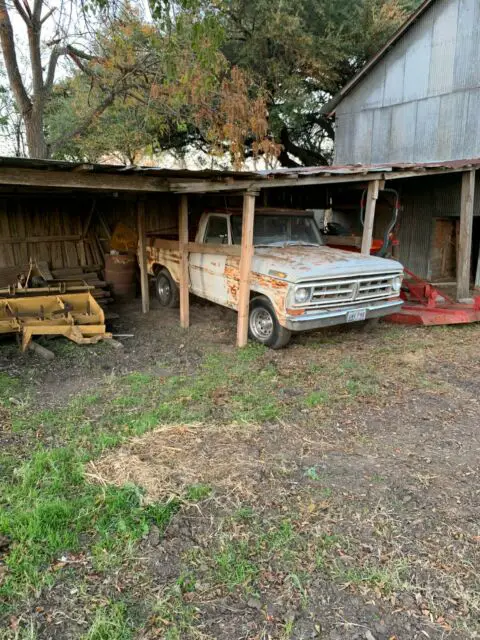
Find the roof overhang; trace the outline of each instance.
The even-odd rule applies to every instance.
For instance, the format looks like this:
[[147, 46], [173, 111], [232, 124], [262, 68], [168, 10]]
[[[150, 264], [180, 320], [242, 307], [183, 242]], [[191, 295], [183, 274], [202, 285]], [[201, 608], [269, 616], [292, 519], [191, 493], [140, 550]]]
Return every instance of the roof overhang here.
[[130, 167], [110, 165], [94, 165], [11, 158], [0, 158], [0, 188], [7, 185], [14, 188], [28, 188], [40, 191], [50, 190], [68, 190], [127, 193], [142, 195], [160, 193], [181, 193], [185, 194], [257, 192], [264, 189], [298, 187], [352, 183], [364, 183], [374, 180], [386, 181], [398, 179], [460, 172], [480, 168], [480, 158], [430, 163], [409, 163], [307, 167], [251, 172], [229, 171], [201, 171], [175, 170], [152, 167]]

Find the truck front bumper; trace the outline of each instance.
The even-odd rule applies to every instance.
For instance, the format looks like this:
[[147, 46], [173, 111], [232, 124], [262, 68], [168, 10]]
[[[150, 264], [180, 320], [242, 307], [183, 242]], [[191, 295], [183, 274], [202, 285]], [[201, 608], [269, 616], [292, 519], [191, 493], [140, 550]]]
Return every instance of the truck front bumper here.
[[328, 310], [307, 313], [301, 316], [286, 316], [283, 326], [293, 332], [305, 331], [347, 323], [347, 316], [349, 312], [356, 310], [360, 308], [366, 310], [365, 319], [376, 318], [395, 313], [401, 309], [403, 302], [400, 298], [388, 301], [359, 307], [358, 305], [345, 308], [339, 308]]

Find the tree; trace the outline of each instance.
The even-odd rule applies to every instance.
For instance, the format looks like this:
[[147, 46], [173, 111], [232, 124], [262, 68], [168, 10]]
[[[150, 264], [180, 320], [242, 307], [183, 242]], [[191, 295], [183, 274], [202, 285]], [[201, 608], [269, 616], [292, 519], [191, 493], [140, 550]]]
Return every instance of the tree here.
[[[28, 147], [32, 156], [43, 158], [48, 154], [43, 128], [43, 120], [45, 105], [51, 93], [60, 56], [69, 54], [68, 47], [62, 41], [59, 29], [54, 30], [54, 36], [50, 44], [50, 52], [45, 74], [44, 67], [44, 50], [42, 46], [42, 31], [45, 24], [52, 19], [55, 9], [46, 9], [43, 0], [34, 0], [33, 5], [27, 1], [13, 0], [12, 6], [7, 8], [6, 0], [0, 0], [0, 44], [10, 88], [17, 108], [24, 122]], [[18, 60], [17, 44], [18, 40], [14, 33], [10, 12], [23, 21], [27, 29], [31, 82], [31, 90], [28, 89], [26, 74], [22, 74]]]
[[[51, 147], [54, 156], [98, 160], [107, 155], [114, 155], [131, 163], [148, 148], [154, 151], [184, 146], [193, 142], [212, 153], [230, 153], [233, 165], [240, 166], [244, 159], [246, 140], [252, 153], [275, 153], [277, 148], [267, 135], [268, 124], [264, 96], [258, 90], [254, 95], [245, 73], [236, 67], [230, 66], [219, 48], [216, 25], [205, 18], [199, 21], [184, 15], [165, 30], [145, 22], [130, 8], [120, 13], [117, 19], [97, 33], [97, 40], [91, 60], [81, 63], [81, 70], [56, 87], [46, 115], [48, 137], [56, 141]], [[91, 103], [98, 104], [104, 95], [115, 95], [108, 107], [74, 131], [74, 126]]]
[[[12, 7], [7, 7], [6, 0], [0, 0], [0, 42], [10, 89], [25, 130], [29, 155], [35, 157], [75, 157], [100, 159], [105, 153], [117, 153], [132, 163], [138, 151], [147, 146], [158, 146], [166, 134], [178, 144], [192, 134], [210, 149], [228, 148], [236, 165], [242, 163], [246, 137], [255, 152], [275, 149], [266, 136], [267, 126], [265, 103], [262, 94], [251, 95], [245, 73], [228, 64], [219, 47], [220, 28], [217, 22], [204, 15], [199, 19], [188, 12], [178, 17], [174, 25], [163, 26], [145, 21], [139, 9], [127, 2], [115, 4], [106, 0], [93, 0], [92, 6], [103, 12], [87, 20], [85, 16], [86, 6], [81, 1], [59, 5], [59, 9], [48, 9], [45, 0], [12, 0]], [[18, 40], [14, 33], [11, 16], [13, 12], [25, 24], [28, 36], [28, 64], [22, 69], [18, 62]], [[60, 61], [68, 75], [59, 82], [55, 82]], [[72, 21], [84, 26], [80, 31], [71, 29]], [[68, 6], [73, 7], [73, 18], [65, 13]]]
[[[6, 83], [0, 84], [0, 136], [2, 139], [1, 148], [10, 147], [16, 157], [21, 157], [25, 155], [25, 143], [22, 119]], [[3, 75], [0, 71], [0, 78], [3, 79]]]
[[159, 20], [170, 25], [173, 15], [195, 14], [198, 19], [216, 20], [222, 32], [221, 49], [230, 65], [241, 68], [253, 81], [253, 86], [264, 87], [269, 115], [269, 129], [275, 141], [281, 145], [280, 160], [284, 166], [327, 164], [331, 157], [334, 138], [334, 124], [321, 113], [321, 108], [347, 81], [384, 43], [406, 18], [409, 11], [418, 6], [420, 0], [299, 0], [288, 2], [280, 0], [180, 0], [181, 13], [175, 0], [176, 12], [167, 0], [153, 1], [153, 11]]

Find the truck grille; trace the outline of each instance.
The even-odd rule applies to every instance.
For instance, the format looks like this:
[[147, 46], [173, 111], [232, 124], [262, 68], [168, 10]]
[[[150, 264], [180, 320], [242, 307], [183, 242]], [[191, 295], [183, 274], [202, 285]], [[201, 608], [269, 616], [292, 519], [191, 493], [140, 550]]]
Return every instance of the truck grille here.
[[337, 278], [324, 281], [299, 283], [299, 286], [309, 286], [313, 287], [313, 291], [311, 299], [309, 303], [305, 305], [297, 305], [307, 307], [330, 306], [339, 306], [355, 302], [365, 302], [392, 297], [398, 295], [393, 289], [392, 284], [394, 278], [402, 274], [394, 273], [392, 274], [376, 275], [368, 275], [357, 278]]

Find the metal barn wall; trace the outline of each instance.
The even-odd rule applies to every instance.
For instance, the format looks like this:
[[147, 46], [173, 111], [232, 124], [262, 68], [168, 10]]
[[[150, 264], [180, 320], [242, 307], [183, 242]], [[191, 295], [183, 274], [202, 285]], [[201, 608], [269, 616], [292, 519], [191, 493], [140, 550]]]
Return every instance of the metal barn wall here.
[[480, 157], [480, 0], [438, 0], [418, 20], [393, 48], [339, 104], [336, 111], [336, 163], [426, 162]]
[[[440, 177], [426, 177], [399, 181], [394, 187], [400, 188], [402, 208], [399, 229], [400, 253], [400, 261], [408, 268], [421, 277], [429, 279], [431, 274], [432, 239], [434, 228], [434, 219], [459, 218], [460, 210], [461, 174], [452, 174]], [[476, 175], [476, 194], [474, 204], [474, 216], [480, 217], [480, 175]]]

